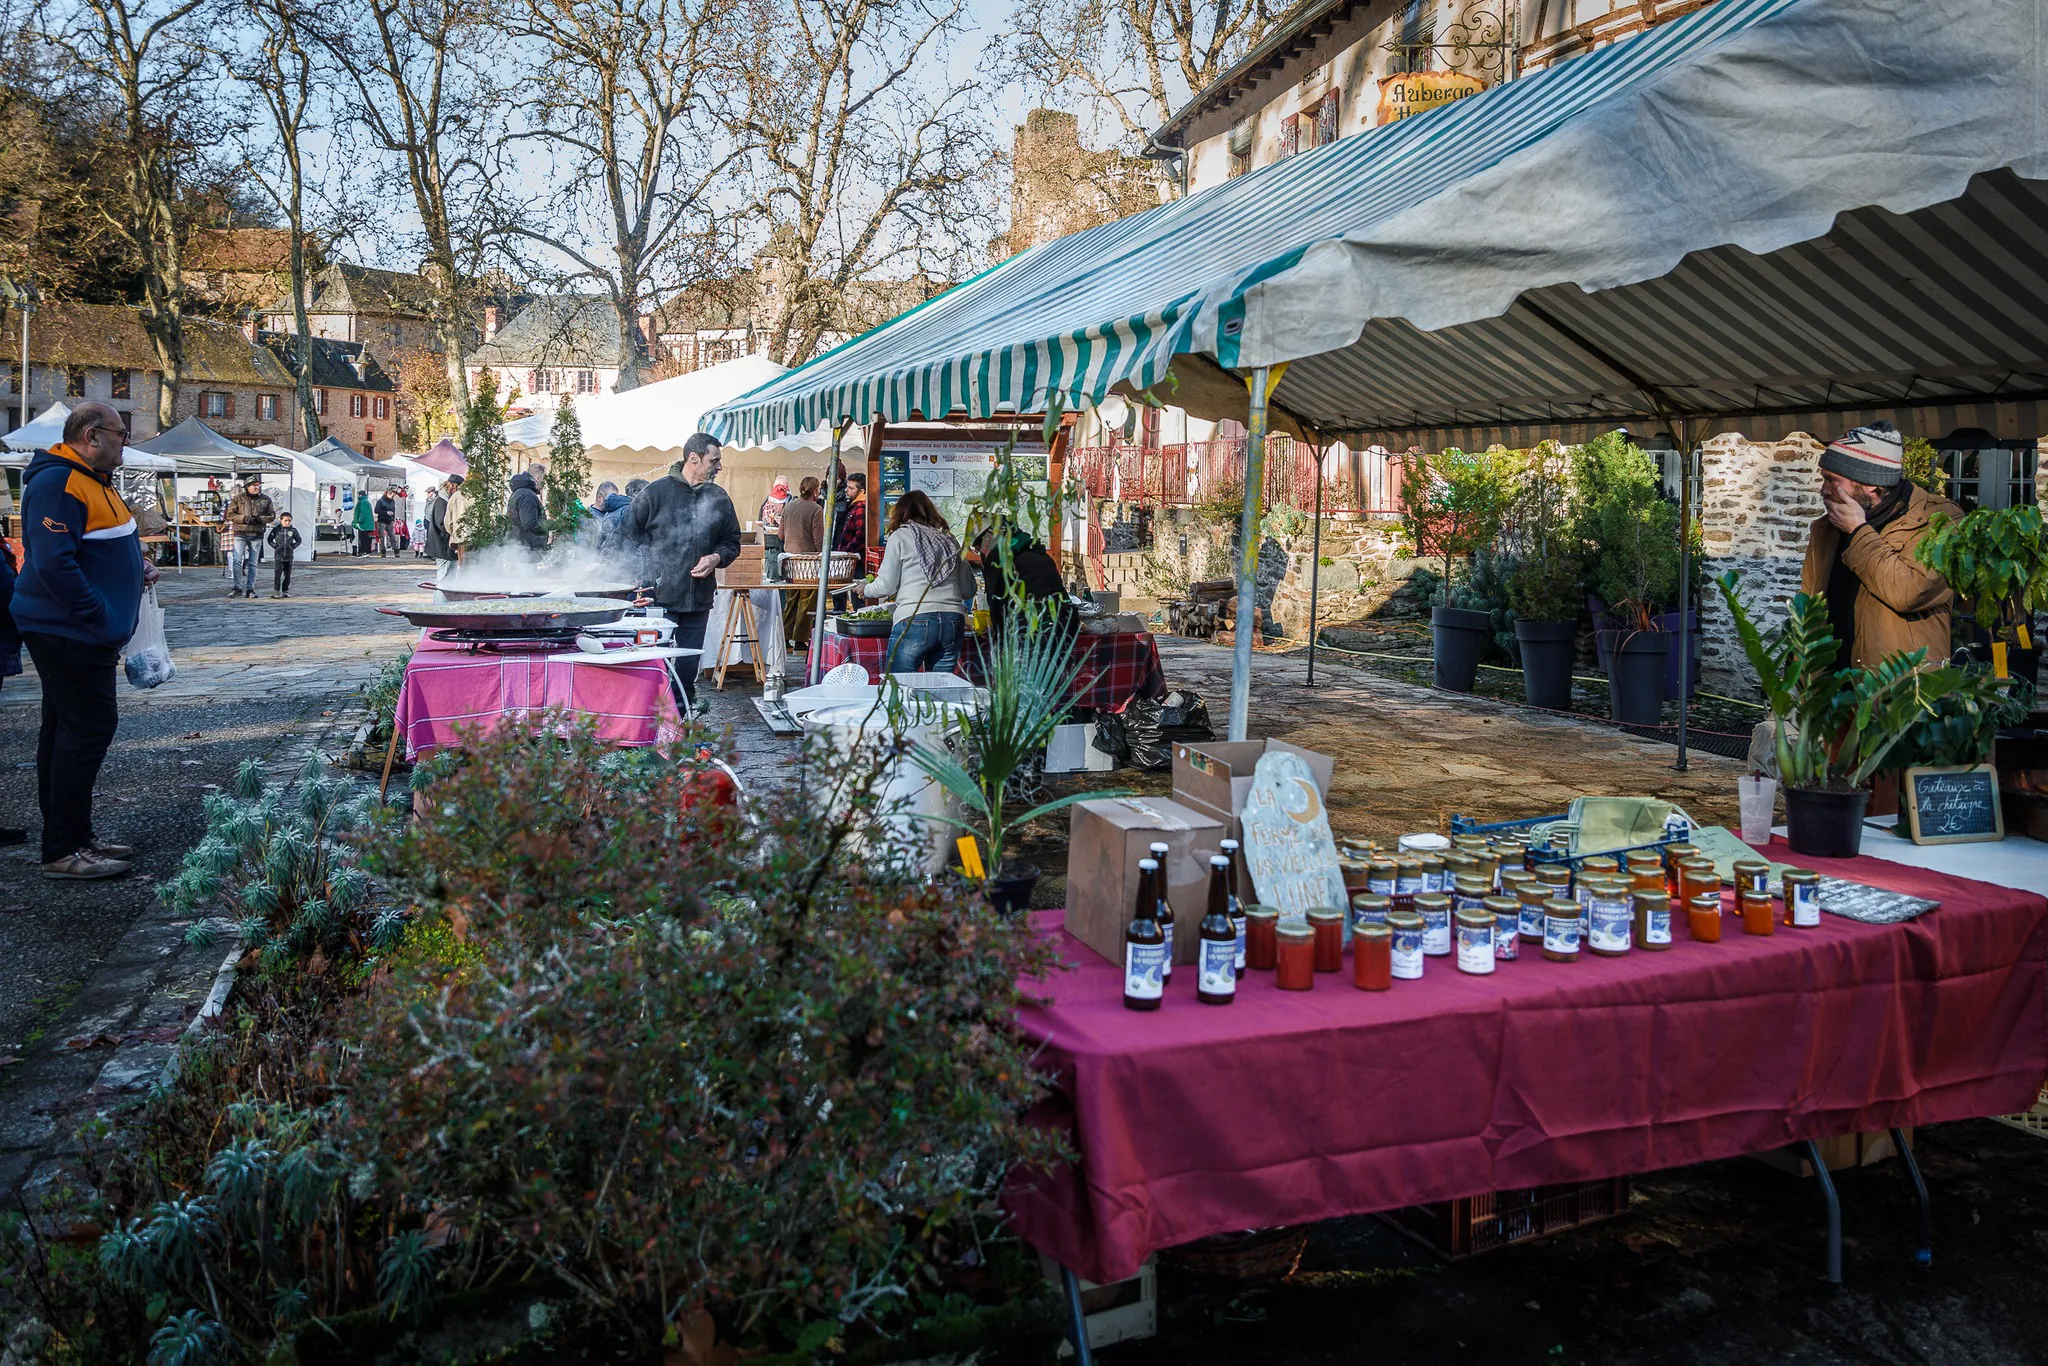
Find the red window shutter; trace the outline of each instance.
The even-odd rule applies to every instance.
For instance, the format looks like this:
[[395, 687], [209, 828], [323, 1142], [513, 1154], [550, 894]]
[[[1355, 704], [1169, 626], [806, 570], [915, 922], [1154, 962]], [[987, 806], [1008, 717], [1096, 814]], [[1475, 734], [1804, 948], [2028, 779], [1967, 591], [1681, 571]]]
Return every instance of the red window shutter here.
[[225, 394], [224, 411], [223, 416], [228, 419], [233, 419], [235, 415], [235, 398], [233, 393]]

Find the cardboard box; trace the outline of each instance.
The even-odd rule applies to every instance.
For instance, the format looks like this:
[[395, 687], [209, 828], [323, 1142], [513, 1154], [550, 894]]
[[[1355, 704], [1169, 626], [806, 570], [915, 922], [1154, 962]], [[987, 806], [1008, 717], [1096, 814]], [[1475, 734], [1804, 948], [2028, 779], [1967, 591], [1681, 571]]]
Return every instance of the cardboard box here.
[[1225, 827], [1223, 837], [1242, 841], [1240, 814], [1252, 783], [1257, 760], [1270, 749], [1295, 753], [1305, 759], [1320, 794], [1326, 801], [1335, 762], [1330, 758], [1283, 741], [1270, 739], [1238, 742], [1179, 742], [1174, 745], [1172, 784], [1174, 800], [1221, 822]]
[[1195, 962], [1200, 918], [1206, 907], [1209, 859], [1224, 836], [1222, 823], [1173, 800], [1158, 798], [1113, 798], [1078, 803], [1071, 809], [1066, 926], [1077, 938], [1113, 963], [1122, 964], [1124, 938], [1136, 897], [1139, 862], [1153, 841], [1169, 844], [1166, 866], [1169, 904], [1175, 915], [1175, 965]]
[[717, 584], [721, 587], [755, 587], [763, 584], [764, 556], [763, 547], [757, 542], [753, 544], [743, 544], [737, 557], [732, 564], [717, 570]]

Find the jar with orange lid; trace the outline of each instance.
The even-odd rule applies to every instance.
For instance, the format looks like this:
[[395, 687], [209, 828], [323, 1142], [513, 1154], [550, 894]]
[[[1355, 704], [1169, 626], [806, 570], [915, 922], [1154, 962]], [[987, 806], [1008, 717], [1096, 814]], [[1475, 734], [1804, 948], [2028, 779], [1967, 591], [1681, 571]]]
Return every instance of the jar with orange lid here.
[[1668, 894], [1660, 887], [1655, 889], [1636, 889], [1632, 893], [1634, 944], [1636, 948], [1648, 951], [1662, 951], [1670, 949], [1673, 943], [1672, 916]]
[[1354, 928], [1352, 941], [1354, 985], [1360, 990], [1390, 990], [1392, 977], [1392, 930], [1383, 922], [1370, 922], [1363, 926]]
[[1558, 962], [1577, 962], [1580, 956], [1583, 914], [1576, 900], [1553, 898], [1545, 903], [1545, 933], [1541, 952], [1545, 959]]
[[1341, 970], [1344, 941], [1345, 918], [1343, 912], [1333, 907], [1314, 907], [1305, 914], [1313, 937], [1313, 969], [1317, 972], [1335, 972]]
[[1754, 935], [1769, 935], [1774, 932], [1776, 921], [1773, 911], [1773, 899], [1768, 892], [1751, 890], [1745, 886], [1737, 891], [1737, 904], [1745, 932]]
[[1424, 926], [1420, 912], [1390, 912], [1386, 922], [1391, 937], [1390, 948], [1391, 976], [1397, 980], [1419, 980], [1423, 975], [1425, 956], [1423, 944]]
[[1540, 882], [1532, 882], [1524, 884], [1517, 894], [1518, 910], [1518, 936], [1523, 943], [1540, 946], [1544, 937], [1544, 905], [1552, 898], [1553, 889]]
[[1289, 917], [1280, 921], [1276, 928], [1276, 985], [1282, 990], [1308, 990], [1313, 987], [1314, 971], [1314, 932], [1305, 920]]
[[1693, 940], [1700, 942], [1718, 942], [1721, 937], [1722, 903], [1719, 890], [1696, 892], [1686, 900], [1688, 932]]
[[1246, 927], [1246, 965], [1248, 970], [1273, 970], [1277, 963], [1277, 929], [1280, 913], [1274, 906], [1254, 905], [1245, 909]]
[[1493, 916], [1495, 921], [1494, 940], [1494, 951], [1497, 958], [1505, 960], [1518, 960], [1520, 943], [1519, 902], [1516, 896], [1503, 895], [1487, 898], [1483, 904], [1485, 910]]

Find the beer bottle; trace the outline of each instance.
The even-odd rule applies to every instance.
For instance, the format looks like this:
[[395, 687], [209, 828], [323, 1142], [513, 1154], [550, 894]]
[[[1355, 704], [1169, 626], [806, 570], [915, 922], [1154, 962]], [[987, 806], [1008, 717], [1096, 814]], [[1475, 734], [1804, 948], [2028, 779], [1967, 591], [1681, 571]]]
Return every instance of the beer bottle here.
[[1229, 912], [1230, 901], [1228, 883], [1229, 860], [1220, 854], [1211, 857], [1207, 907], [1199, 928], [1197, 1000], [1207, 1004], [1230, 1004], [1235, 1000], [1238, 932], [1232, 924]]
[[1225, 839], [1219, 842], [1220, 853], [1228, 862], [1228, 913], [1234, 927], [1236, 938], [1235, 961], [1235, 976], [1242, 979], [1245, 969], [1247, 922], [1244, 906], [1238, 892], [1238, 867], [1239, 845], [1236, 840]]
[[1149, 847], [1149, 854], [1158, 866], [1155, 882], [1157, 895], [1156, 916], [1164, 934], [1165, 952], [1165, 978], [1170, 982], [1172, 972], [1175, 947], [1175, 917], [1169, 902], [1167, 873], [1169, 846], [1162, 842], [1154, 842]]
[[1164, 983], [1163, 965], [1165, 957], [1164, 938], [1156, 917], [1158, 864], [1151, 858], [1139, 862], [1140, 880], [1133, 915], [1126, 932], [1124, 976], [1124, 1005], [1132, 1010], [1157, 1010], [1162, 1002]]

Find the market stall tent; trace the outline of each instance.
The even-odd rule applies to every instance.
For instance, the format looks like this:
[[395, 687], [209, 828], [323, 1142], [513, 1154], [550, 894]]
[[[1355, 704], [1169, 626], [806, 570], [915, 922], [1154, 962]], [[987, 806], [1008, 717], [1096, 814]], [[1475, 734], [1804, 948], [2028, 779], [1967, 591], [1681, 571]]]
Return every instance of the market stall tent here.
[[422, 465], [448, 475], [467, 475], [468, 466], [461, 450], [444, 437], [415, 458]]
[[299, 452], [272, 444], [259, 447], [265, 453], [284, 457], [292, 462], [293, 474], [282, 491], [266, 482], [266, 489], [280, 504], [280, 510], [289, 510], [302, 539], [294, 558], [296, 562], [310, 561], [315, 557], [318, 526], [323, 515], [323, 507], [330, 503], [338, 505], [339, 499], [327, 490], [353, 486], [354, 478], [349, 472]]
[[[2004, 436], [2040, 433], [2048, 406], [2048, 47], [2036, 0], [1721, 0], [1637, 36], [1439, 109], [1302, 153], [1177, 202], [1038, 246], [708, 416], [713, 431], [754, 442], [836, 421], [1039, 412], [1177, 380], [1167, 399], [1201, 416], [1271, 423], [1312, 440], [1393, 447], [1582, 439], [1620, 423], [1656, 424], [1689, 444], [1724, 429], [1764, 438], [1888, 417], [1911, 434], [1978, 425]], [[1240, 632], [1230, 734], [1242, 736], [1251, 632]], [[1249, 565], [1239, 580], [1242, 619], [1250, 620]]]
[[62, 402], [54, 402], [32, 420], [1, 438], [8, 450], [30, 452], [39, 449], [45, 449], [61, 440], [63, 426], [72, 410]]

